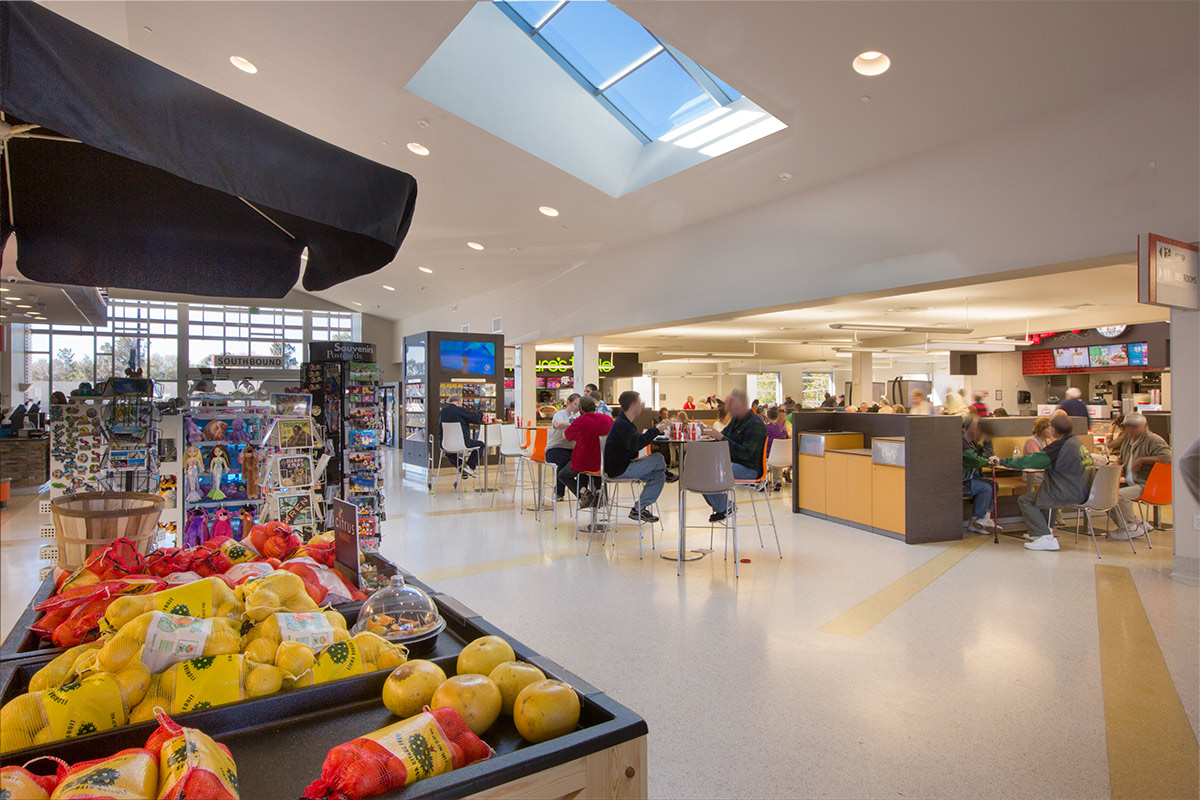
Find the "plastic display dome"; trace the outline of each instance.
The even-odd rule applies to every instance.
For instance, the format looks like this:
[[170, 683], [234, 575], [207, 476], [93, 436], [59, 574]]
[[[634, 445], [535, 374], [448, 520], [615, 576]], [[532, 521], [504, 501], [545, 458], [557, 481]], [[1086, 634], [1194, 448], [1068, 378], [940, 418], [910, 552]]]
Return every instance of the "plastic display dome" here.
[[350, 633], [356, 634], [365, 631], [372, 632], [394, 643], [409, 644], [431, 640], [444, 629], [446, 624], [431, 596], [420, 588], [406, 583], [401, 573], [390, 577], [389, 583], [369, 596], [360, 609], [357, 620]]

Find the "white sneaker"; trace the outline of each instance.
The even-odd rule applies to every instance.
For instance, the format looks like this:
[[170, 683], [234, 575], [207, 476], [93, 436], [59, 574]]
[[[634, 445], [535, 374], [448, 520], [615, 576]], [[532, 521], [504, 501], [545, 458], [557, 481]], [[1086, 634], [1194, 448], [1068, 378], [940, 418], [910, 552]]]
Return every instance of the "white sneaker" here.
[[974, 518], [971, 522], [971, 528], [977, 532], [982, 534], [989, 535], [997, 531], [1003, 532], [1003, 528], [995, 524], [989, 516], [984, 518]]
[[1056, 551], [1060, 549], [1058, 540], [1052, 535], [1044, 535], [1024, 544], [1025, 548], [1031, 550]]
[[1124, 541], [1130, 538], [1135, 538], [1146, 535], [1149, 527], [1143, 522], [1139, 520], [1125, 524], [1125, 526], [1128, 530], [1128, 536], [1126, 530], [1122, 528], [1119, 522], [1115, 524], [1115, 529], [1108, 532], [1108, 538], [1113, 540]]
[[463, 465], [461, 470], [463, 475], [474, 478], [476, 474], [473, 469], [468, 466]]

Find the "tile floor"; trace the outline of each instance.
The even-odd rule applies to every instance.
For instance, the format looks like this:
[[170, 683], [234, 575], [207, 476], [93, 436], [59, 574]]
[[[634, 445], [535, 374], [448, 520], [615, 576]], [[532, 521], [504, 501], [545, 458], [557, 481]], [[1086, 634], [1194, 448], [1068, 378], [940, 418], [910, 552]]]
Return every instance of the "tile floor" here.
[[[517, 512], [510, 496], [454, 495], [447, 481], [435, 499], [415, 483], [401, 483], [398, 459], [388, 458], [388, 513], [382, 552], [641, 714], [649, 724], [649, 784], [651, 797], [1108, 797], [1109, 767], [1101, 680], [1094, 553], [1089, 542], [1064, 536], [1060, 553], [1029, 553], [1014, 539], [983, 543], [856, 639], [824, 633], [818, 629], [944, 551], [948, 544], [915, 546], [788, 512], [786, 499], [773, 500], [785, 558], [744, 529], [740, 581], [720, 551], [684, 566], [683, 577], [655, 553], [638, 560], [636, 525], [622, 524], [616, 545], [586, 556], [569, 523]], [[1101, 541], [1102, 563], [1129, 568], [1194, 734], [1200, 718], [1200, 589], [1170, 578], [1171, 534], [1159, 532], [1152, 552], [1139, 541], [1136, 557], [1124, 542]], [[0, 630], [10, 629], [37, 585], [37, 503], [23, 495], [0, 514]], [[676, 501], [670, 486], [663, 499], [666, 547], [673, 548], [677, 529]], [[693, 499], [688, 518], [699, 525], [707, 512]], [[707, 536], [698, 528], [690, 534], [690, 546], [707, 546]]]

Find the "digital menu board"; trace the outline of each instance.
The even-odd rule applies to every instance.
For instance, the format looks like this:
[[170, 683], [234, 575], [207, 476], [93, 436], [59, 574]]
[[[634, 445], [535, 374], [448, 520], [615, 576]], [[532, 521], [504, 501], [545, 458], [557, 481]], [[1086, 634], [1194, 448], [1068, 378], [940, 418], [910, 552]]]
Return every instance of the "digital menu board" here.
[[1124, 367], [1129, 366], [1129, 358], [1125, 343], [1108, 345], [1092, 346], [1087, 349], [1091, 368]]
[[1137, 366], [1141, 367], [1148, 366], [1148, 343], [1131, 343], [1127, 345], [1129, 366]]
[[1090, 367], [1088, 347], [1074, 347], [1072, 348], [1057, 348], [1053, 349], [1054, 355], [1055, 367], [1059, 369], [1086, 368]]

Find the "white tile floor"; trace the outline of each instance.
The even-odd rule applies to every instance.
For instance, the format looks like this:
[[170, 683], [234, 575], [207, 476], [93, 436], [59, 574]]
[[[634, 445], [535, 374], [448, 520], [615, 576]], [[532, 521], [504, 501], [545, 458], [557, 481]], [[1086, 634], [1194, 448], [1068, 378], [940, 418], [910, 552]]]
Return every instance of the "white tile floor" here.
[[[787, 512], [786, 500], [774, 501], [785, 558], [781, 561], [745, 530], [740, 582], [720, 552], [688, 565], [677, 579], [674, 562], [637, 555], [636, 525], [622, 525], [617, 546], [586, 556], [570, 525], [517, 513], [508, 497], [496, 497], [496, 510], [481, 511], [492, 498], [443, 492], [433, 499], [420, 486], [399, 483], [399, 463], [391, 457], [383, 553], [641, 714], [649, 724], [649, 781], [651, 797], [1107, 797], [1108, 767], [1099, 666], [1094, 557], [1090, 542], [1064, 537], [1060, 553], [1032, 553], [1010, 538], [984, 544], [857, 640], [821, 633], [818, 628], [944, 550], [946, 545], [908, 546], [890, 539]], [[1200, 719], [1200, 589], [1170, 579], [1171, 535], [1159, 533], [1154, 550], [1131, 555], [1127, 543], [1101, 541], [1104, 563], [1129, 567], [1194, 731]], [[36, 587], [36, 504], [20, 496], [0, 517], [0, 628], [8, 630]], [[674, 547], [676, 501], [670, 486], [663, 499], [667, 547]], [[689, 515], [697, 525], [703, 520], [702, 504], [689, 501]], [[707, 535], [696, 529], [691, 546], [707, 546]]]

